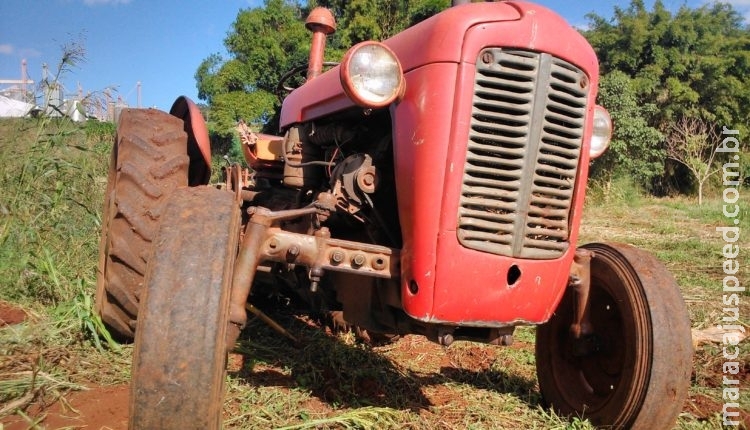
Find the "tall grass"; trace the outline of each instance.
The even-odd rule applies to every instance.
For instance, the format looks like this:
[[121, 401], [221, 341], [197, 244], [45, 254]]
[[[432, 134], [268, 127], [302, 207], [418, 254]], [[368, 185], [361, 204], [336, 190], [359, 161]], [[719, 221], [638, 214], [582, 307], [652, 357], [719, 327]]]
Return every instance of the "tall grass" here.
[[[29, 305], [36, 304], [53, 305], [70, 300], [80, 292], [79, 285], [93, 283], [97, 248], [97, 233], [101, 223], [99, 215], [105, 178], [100, 173], [106, 171], [107, 156], [111, 143], [104, 139], [89, 140], [84, 128], [65, 119], [41, 120], [0, 120], [0, 203], [2, 207], [0, 238], [0, 296]], [[32, 127], [38, 127], [40, 121], [48, 121], [40, 140], [29, 139], [29, 133], [22, 133]]]
[[[69, 356], [93, 348], [103, 352], [107, 345], [114, 351], [120, 348], [109, 335], [93, 308], [101, 208], [109, 153], [111, 149], [114, 127], [93, 122], [78, 124], [65, 117], [42, 115], [36, 118], [0, 119], [0, 300], [9, 301], [28, 310], [32, 316], [22, 325], [0, 329], [0, 402], [5, 403], [0, 416], [22, 410], [28, 403], [44, 396], [59, 397], [60, 393], [80, 387], [68, 380], [66, 366], [60, 366], [61, 355]], [[49, 100], [48, 88], [53, 88], [65, 74], [82, 61], [85, 52], [79, 45], [73, 44], [63, 48], [63, 55], [50, 81], [42, 87], [44, 103]]]

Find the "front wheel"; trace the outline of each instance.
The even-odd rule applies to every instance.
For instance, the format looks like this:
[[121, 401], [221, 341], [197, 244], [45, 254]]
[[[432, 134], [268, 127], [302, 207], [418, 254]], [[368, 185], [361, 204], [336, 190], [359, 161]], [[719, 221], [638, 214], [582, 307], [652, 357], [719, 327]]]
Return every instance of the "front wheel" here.
[[591, 263], [591, 288], [589, 296], [589, 314], [594, 333], [579, 340], [574, 340], [570, 329], [577, 308], [572, 291], [566, 293], [552, 318], [537, 330], [536, 349], [537, 371], [540, 389], [546, 402], [562, 415], [573, 415], [589, 419], [595, 425], [609, 428], [648, 429], [668, 429], [673, 425], [683, 405], [689, 386], [692, 361], [692, 351], [689, 315], [675, 280], [663, 265], [653, 256], [632, 246], [621, 244], [590, 244], [583, 247], [595, 253]]
[[130, 409], [130, 429], [216, 429], [220, 428], [226, 359], [226, 333], [232, 273], [237, 252], [240, 224], [240, 211], [232, 193], [205, 187], [177, 189], [166, 201], [145, 278], [145, 294], [139, 313], [133, 362]]

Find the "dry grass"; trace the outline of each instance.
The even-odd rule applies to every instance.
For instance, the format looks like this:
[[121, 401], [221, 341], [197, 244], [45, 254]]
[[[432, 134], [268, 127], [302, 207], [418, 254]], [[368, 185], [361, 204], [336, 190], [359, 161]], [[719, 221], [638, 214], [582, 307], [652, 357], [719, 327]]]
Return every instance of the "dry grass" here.
[[[304, 342], [297, 348], [258, 321], [250, 322], [237, 353], [231, 356], [225, 412], [225, 427], [241, 429], [302, 428], [333, 429], [349, 428], [450, 429], [590, 429], [585, 421], [560, 418], [542, 406], [535, 375], [534, 328], [518, 329], [513, 347], [500, 347], [458, 342], [446, 349], [417, 336], [408, 336], [395, 343], [373, 348], [356, 343], [351, 335], [328, 333], [294, 314], [266, 311]], [[23, 324], [0, 328], [0, 400], [6, 413], [25, 414], [30, 404], [48, 404], [84, 386], [122, 384], [129, 379], [130, 345], [118, 351], [106, 347], [106, 338], [101, 338], [89, 305], [94, 285], [101, 199], [109, 150], [106, 129], [101, 136], [67, 124], [49, 123], [41, 141], [34, 141], [37, 123], [0, 120], [0, 296], [28, 310], [31, 315]], [[721, 319], [721, 239], [713, 230], [723, 222], [719, 200], [711, 200], [700, 209], [690, 199], [644, 199], [631, 197], [587, 206], [582, 231], [582, 242], [615, 241], [631, 243], [657, 254], [673, 272], [682, 287], [694, 328], [715, 325]], [[719, 420], [706, 399], [720, 400], [720, 349], [704, 344], [697, 352], [691, 397], [677, 426], [682, 429], [719, 429]], [[745, 203], [741, 228], [750, 232], [750, 217]], [[742, 315], [750, 315], [750, 297], [743, 296]], [[744, 363], [750, 361], [750, 348], [745, 342], [742, 351]], [[747, 269], [741, 281], [748, 285]], [[746, 395], [742, 406], [750, 409]]]

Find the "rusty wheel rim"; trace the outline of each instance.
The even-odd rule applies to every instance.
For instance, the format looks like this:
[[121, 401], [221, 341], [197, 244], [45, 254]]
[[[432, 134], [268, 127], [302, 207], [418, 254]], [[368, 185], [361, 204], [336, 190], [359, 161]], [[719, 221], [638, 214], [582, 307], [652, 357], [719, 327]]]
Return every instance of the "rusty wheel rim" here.
[[632, 272], [632, 268], [617, 254], [603, 255], [598, 253], [592, 262], [592, 271], [590, 315], [594, 333], [582, 344], [574, 340], [569, 331], [575, 309], [573, 295], [567, 292], [550, 324], [551, 334], [549, 347], [552, 382], [559, 397], [552, 405], [563, 414], [574, 414], [583, 411], [584, 417], [590, 417], [594, 424], [613, 423], [615, 427], [626, 426], [640, 408], [646, 395], [652, 351], [652, 327], [648, 306], [637, 275]]

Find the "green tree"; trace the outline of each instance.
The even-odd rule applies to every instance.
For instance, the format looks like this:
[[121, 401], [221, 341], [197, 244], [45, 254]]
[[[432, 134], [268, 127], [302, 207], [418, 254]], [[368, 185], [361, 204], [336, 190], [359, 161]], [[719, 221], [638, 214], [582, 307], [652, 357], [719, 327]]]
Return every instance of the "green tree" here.
[[[692, 118], [721, 127], [725, 125], [740, 130], [743, 136], [750, 132], [750, 28], [743, 25], [741, 15], [727, 3], [715, 3], [692, 9], [684, 5], [676, 12], [671, 12], [658, 0], [650, 11], [642, 0], [632, 0], [627, 8], [616, 7], [612, 20], [589, 14], [590, 26], [585, 35], [597, 52], [604, 76], [602, 103], [611, 110], [618, 103], [618, 98], [623, 97], [635, 116], [615, 114], [615, 127], [627, 129], [616, 131], [611, 154], [600, 166], [609, 162], [611, 167], [635, 175], [643, 185], [658, 183], [685, 190], [695, 176], [683, 169], [665, 170], [655, 157], [665, 157], [667, 143], [664, 137], [671, 134], [674, 125], [682, 118]], [[620, 73], [629, 79], [628, 94], [607, 93], [607, 86], [624, 79], [613, 74]], [[663, 136], [655, 140], [655, 129]], [[633, 147], [626, 150], [622, 145]]]
[[638, 185], [648, 189], [653, 179], [664, 172], [664, 161], [665, 153], [660, 147], [663, 136], [658, 130], [648, 124], [648, 118], [655, 113], [655, 105], [639, 103], [632, 79], [622, 72], [614, 71], [602, 77], [600, 82], [599, 103], [608, 109], [614, 124], [614, 132], [608, 151], [592, 163], [591, 177], [610, 183], [616, 175], [626, 175], [633, 178]]
[[750, 115], [750, 30], [742, 25], [742, 17], [730, 4], [716, 3], [693, 9], [683, 6], [674, 14], [667, 10], [660, 0], [656, 1], [651, 11], [647, 10], [643, 0], [632, 0], [628, 8], [616, 7], [612, 21], [597, 15], [589, 15], [590, 27], [584, 34], [597, 51], [604, 75], [617, 69], [632, 78], [635, 91], [641, 102], [654, 104], [659, 110], [650, 120], [650, 124], [664, 131], [676, 120], [685, 116], [701, 118], [719, 124], [729, 124], [749, 131], [747, 119]]
[[304, 20], [311, 9], [318, 5], [330, 8], [337, 20], [337, 32], [329, 37], [326, 52], [326, 61], [338, 61], [349, 47], [364, 40], [382, 40], [395, 34], [411, 25], [429, 17], [448, 6], [450, 0], [325, 0], [318, 2], [311, 1], [304, 7], [293, 0], [266, 0], [263, 7], [240, 11], [225, 40], [229, 58], [225, 59], [218, 54], [210, 54], [198, 67], [195, 76], [199, 98], [209, 105], [209, 126], [221, 135], [228, 136], [235, 123], [241, 118], [248, 122], [271, 127], [280, 107], [276, 94], [278, 82], [283, 74], [297, 66], [306, 64], [309, 55], [310, 33], [305, 29]]
[[206, 101], [209, 107], [209, 124], [214, 131], [222, 136], [230, 135], [233, 127], [240, 118], [260, 126], [277, 114], [279, 101], [276, 95], [276, 86], [282, 74], [294, 66], [305, 62], [310, 38], [304, 26], [304, 12], [299, 5], [283, 0], [267, 0], [264, 7], [240, 11], [229, 33], [224, 42], [230, 57], [227, 61], [218, 54], [211, 54], [200, 64], [195, 74], [199, 98]]

